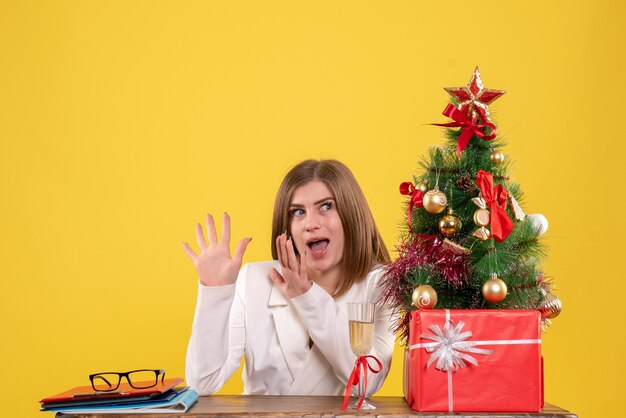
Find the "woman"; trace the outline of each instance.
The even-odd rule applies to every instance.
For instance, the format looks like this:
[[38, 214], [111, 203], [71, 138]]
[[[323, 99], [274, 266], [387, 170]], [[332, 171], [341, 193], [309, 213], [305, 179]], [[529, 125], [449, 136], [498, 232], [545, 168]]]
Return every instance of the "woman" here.
[[[207, 214], [208, 246], [200, 223], [195, 230], [201, 254], [196, 254], [187, 243], [182, 244], [200, 276], [197, 305], [186, 360], [186, 378], [189, 385], [202, 395], [210, 394], [220, 389], [240, 365], [241, 356], [245, 355], [244, 392], [253, 395], [342, 395], [356, 358], [350, 349], [347, 310], [347, 302], [377, 301], [379, 294], [377, 283], [382, 274], [382, 265], [390, 261], [389, 254], [380, 236], [362, 191], [348, 168], [336, 160], [307, 160], [293, 167], [283, 180], [276, 198], [273, 219], [272, 254], [275, 261], [247, 264], [240, 269], [243, 254], [251, 238], [241, 239], [232, 258], [229, 251], [230, 217], [224, 213], [222, 239], [218, 242], [213, 218]], [[371, 353], [383, 363], [383, 372], [368, 375], [368, 396], [380, 389], [389, 370], [395, 338], [389, 330], [391, 312], [387, 306], [378, 306], [375, 321], [374, 345]]]

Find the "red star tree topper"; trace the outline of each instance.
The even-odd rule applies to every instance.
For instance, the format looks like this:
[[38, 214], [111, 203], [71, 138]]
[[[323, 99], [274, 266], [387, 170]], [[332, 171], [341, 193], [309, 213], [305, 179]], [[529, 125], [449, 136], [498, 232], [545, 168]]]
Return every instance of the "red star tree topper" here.
[[488, 109], [488, 105], [507, 92], [503, 90], [494, 90], [485, 88], [481, 79], [478, 67], [476, 67], [470, 80], [467, 86], [451, 88], [444, 88], [449, 94], [456, 98], [459, 102], [458, 108], [471, 119], [478, 119], [484, 122], [491, 122]]

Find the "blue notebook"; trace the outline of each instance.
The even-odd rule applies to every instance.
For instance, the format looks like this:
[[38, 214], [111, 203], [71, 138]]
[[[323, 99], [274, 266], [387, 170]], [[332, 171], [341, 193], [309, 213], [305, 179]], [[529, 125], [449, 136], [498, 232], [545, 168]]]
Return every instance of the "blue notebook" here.
[[198, 394], [192, 389], [186, 389], [178, 393], [174, 392], [172, 397], [165, 396], [152, 399], [143, 401], [104, 404], [69, 407], [46, 408], [45, 411], [57, 412], [65, 414], [87, 414], [98, 413], [109, 414], [122, 413], [126, 414], [133, 413], [176, 413], [185, 412], [198, 400]]

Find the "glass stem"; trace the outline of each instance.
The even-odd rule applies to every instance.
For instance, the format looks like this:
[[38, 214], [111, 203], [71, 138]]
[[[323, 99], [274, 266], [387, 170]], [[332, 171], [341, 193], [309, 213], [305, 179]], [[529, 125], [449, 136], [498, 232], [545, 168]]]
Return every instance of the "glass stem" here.
[[360, 364], [361, 369], [360, 371], [360, 375], [358, 387], [358, 395], [359, 393], [358, 399], [360, 400], [361, 397], [364, 396], [364, 382], [363, 377], [364, 379], [364, 375], [363, 373], [365, 372], [363, 364]]

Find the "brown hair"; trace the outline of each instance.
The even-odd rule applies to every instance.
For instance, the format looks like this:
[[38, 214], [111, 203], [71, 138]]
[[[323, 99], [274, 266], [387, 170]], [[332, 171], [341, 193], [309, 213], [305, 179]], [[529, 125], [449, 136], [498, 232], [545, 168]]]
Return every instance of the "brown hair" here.
[[380, 235], [364, 195], [352, 173], [344, 164], [336, 160], [305, 160], [295, 166], [287, 173], [280, 186], [275, 201], [272, 226], [272, 238], [271, 245], [273, 258], [278, 259], [275, 243], [278, 236], [286, 230], [290, 230], [291, 216], [289, 209], [294, 192], [297, 188], [315, 180], [323, 182], [332, 192], [343, 228], [345, 237], [342, 264], [342, 277], [334, 296], [340, 296], [350, 289], [353, 283], [362, 280], [377, 263], [385, 264], [390, 262], [390, 255]]

